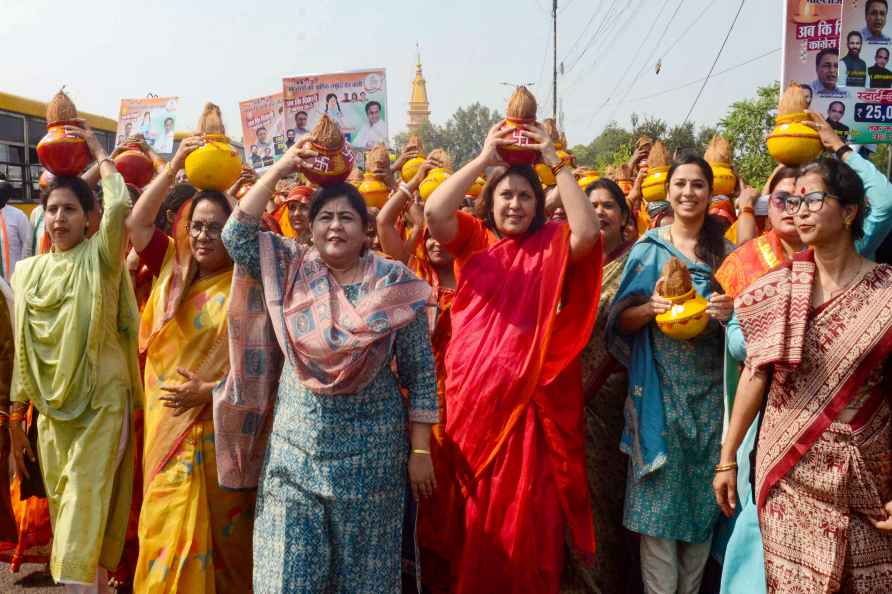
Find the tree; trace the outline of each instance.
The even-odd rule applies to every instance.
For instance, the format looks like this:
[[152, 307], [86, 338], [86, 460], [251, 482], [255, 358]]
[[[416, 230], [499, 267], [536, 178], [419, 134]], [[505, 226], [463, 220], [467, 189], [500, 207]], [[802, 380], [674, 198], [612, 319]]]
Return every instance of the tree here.
[[766, 138], [774, 126], [773, 110], [777, 107], [779, 96], [779, 83], [775, 82], [771, 85], [757, 88], [757, 97], [736, 102], [730, 108], [727, 114], [719, 123], [719, 131], [728, 138], [734, 148], [734, 161], [737, 172], [747, 183], [757, 188], [761, 188], [777, 165], [767, 152]]
[[[443, 126], [427, 123], [423, 124], [417, 132], [423, 143], [426, 151], [441, 147], [446, 150], [452, 158], [456, 168], [461, 167], [476, 156], [482, 149], [484, 141], [491, 127], [503, 118], [499, 113], [479, 103], [475, 103], [467, 107], [459, 108]], [[403, 132], [396, 135], [394, 139], [397, 148], [401, 150], [410, 137], [409, 132]]]

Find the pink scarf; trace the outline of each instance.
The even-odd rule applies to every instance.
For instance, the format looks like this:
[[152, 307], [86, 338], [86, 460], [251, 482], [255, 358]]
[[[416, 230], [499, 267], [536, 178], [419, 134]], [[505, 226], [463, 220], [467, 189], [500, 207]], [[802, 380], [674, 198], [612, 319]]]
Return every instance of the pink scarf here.
[[405, 265], [370, 254], [362, 257], [363, 273], [356, 305], [351, 304], [340, 285], [332, 276], [315, 248], [307, 248], [292, 240], [261, 231], [260, 236], [261, 283], [236, 265], [232, 286], [229, 316], [231, 370], [222, 392], [215, 395], [214, 410], [219, 481], [223, 487], [236, 488], [256, 488], [272, 422], [272, 414], [285, 355], [304, 387], [316, 393], [329, 395], [353, 394], [368, 385], [390, 358], [396, 330], [411, 323], [425, 307], [431, 294], [430, 286], [416, 277]]

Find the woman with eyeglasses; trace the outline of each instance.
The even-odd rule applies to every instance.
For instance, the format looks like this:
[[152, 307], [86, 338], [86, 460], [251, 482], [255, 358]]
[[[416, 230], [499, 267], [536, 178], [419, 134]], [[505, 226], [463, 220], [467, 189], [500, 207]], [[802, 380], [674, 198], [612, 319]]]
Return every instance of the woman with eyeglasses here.
[[211, 401], [211, 389], [225, 378], [229, 368], [227, 312], [234, 266], [221, 240], [221, 232], [233, 208], [222, 192], [200, 191], [181, 205], [173, 220], [172, 238], [156, 226], [158, 214], [187, 156], [205, 142], [197, 135], [184, 140], [168, 166], [148, 185], [127, 221], [132, 245], [156, 278], [139, 326], [139, 352], [145, 357], [144, 456], [144, 495], [139, 525], [139, 554], [133, 590], [140, 593], [193, 592], [250, 592], [252, 576], [252, 544], [254, 493], [221, 490], [218, 483]]
[[[722, 224], [707, 213], [714, 180], [712, 170], [706, 161], [689, 153], [674, 163], [667, 175], [667, 198], [674, 212], [673, 224], [649, 230], [631, 249], [619, 287], [613, 299], [607, 323], [607, 339], [610, 352], [628, 369], [629, 381], [626, 420], [621, 449], [630, 455], [623, 525], [641, 535], [641, 566], [646, 592], [698, 592], [719, 513], [710, 488], [713, 465], [718, 462], [722, 422], [724, 331], [722, 325], [732, 314], [732, 299], [719, 291], [712, 275], [733, 246], [724, 239]], [[673, 256], [682, 262], [690, 272], [695, 290], [708, 300], [709, 323], [703, 333], [687, 341], [669, 337], [657, 328], [654, 317], [670, 309], [671, 303], [660, 294], [664, 266]]]
[[[786, 210], [786, 199], [794, 193], [797, 168], [778, 166], [769, 182], [769, 205], [768, 214], [771, 230], [741, 246], [726, 259], [716, 276], [727, 293], [735, 297], [770, 270], [806, 249], [795, 224], [794, 215]], [[759, 427], [758, 413], [738, 449], [737, 498], [733, 507], [737, 517], [726, 549], [722, 578], [722, 592], [765, 592], [764, 562], [759, 524], [752, 490], [751, 456], [756, 445]], [[872, 163], [847, 147], [820, 115], [815, 113], [812, 125], [820, 134], [824, 147], [852, 168], [864, 184], [866, 197], [871, 207], [864, 220], [864, 235], [855, 241], [855, 247], [864, 257], [872, 258], [892, 226], [892, 184]], [[747, 354], [747, 345], [735, 315], [727, 325], [728, 350], [734, 360], [743, 362]], [[737, 373], [728, 375], [730, 395], [733, 396], [736, 387]]]
[[855, 241], [862, 238], [867, 207], [862, 181], [852, 168], [840, 160], [826, 158], [799, 169], [793, 191], [785, 199], [785, 212], [792, 215], [802, 242], [810, 248], [760, 278], [737, 298], [737, 314], [747, 341], [748, 354], [714, 482], [717, 501], [727, 516], [732, 514], [736, 496], [736, 451], [759, 409], [763, 409], [755, 466], [755, 499], [762, 536], [768, 592], [892, 592], [892, 407], [887, 397], [889, 379], [886, 364], [892, 348], [892, 267], [879, 265], [859, 254]]

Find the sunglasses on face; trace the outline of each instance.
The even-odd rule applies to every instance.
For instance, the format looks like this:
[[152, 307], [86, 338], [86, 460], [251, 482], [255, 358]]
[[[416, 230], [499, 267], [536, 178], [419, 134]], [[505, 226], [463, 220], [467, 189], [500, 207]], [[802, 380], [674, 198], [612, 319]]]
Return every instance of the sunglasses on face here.
[[784, 191], [772, 193], [770, 199], [775, 207], [783, 210], [786, 214], [793, 215], [799, 212], [803, 203], [806, 204], [807, 210], [814, 213], [818, 212], [823, 208], [826, 198], [836, 198], [833, 195], [822, 191], [818, 191], [798, 196]]

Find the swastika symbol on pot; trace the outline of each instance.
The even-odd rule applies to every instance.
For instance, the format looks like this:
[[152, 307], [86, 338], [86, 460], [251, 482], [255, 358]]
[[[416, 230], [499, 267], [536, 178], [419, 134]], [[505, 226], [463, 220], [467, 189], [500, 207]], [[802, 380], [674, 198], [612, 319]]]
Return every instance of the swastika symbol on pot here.
[[530, 139], [526, 136], [522, 134], [522, 129], [516, 129], [512, 135], [512, 140], [518, 145], [522, 146], [530, 144]]
[[322, 171], [327, 171], [329, 166], [330, 161], [329, 157], [321, 156], [315, 158], [313, 164], [313, 168]]

